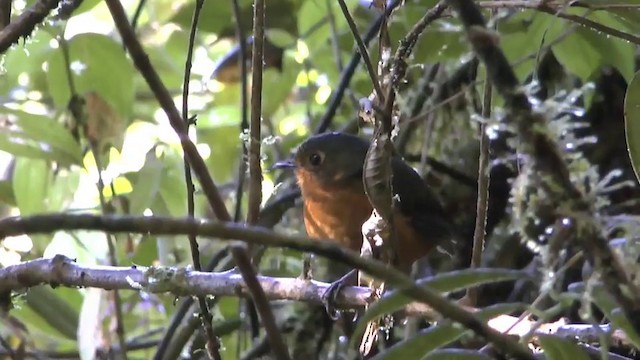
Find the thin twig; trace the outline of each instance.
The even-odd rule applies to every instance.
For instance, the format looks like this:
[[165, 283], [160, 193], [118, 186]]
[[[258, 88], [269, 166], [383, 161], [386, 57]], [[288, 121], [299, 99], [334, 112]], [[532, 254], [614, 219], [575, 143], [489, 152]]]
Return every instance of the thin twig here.
[[[182, 110], [183, 120], [188, 131], [192, 121], [189, 117], [189, 110], [188, 106], [190, 77], [191, 73], [193, 52], [200, 12], [204, 4], [204, 0], [197, 0], [195, 6], [193, 15], [185, 64], [182, 99]], [[205, 296], [199, 296], [197, 298], [200, 310], [200, 316], [201, 324], [204, 330], [206, 340], [206, 344], [205, 348], [210, 359], [221, 360], [220, 348], [221, 346], [218, 336], [214, 333], [212, 325], [213, 318], [210, 312]], [[187, 189], [187, 200], [188, 216], [192, 219], [195, 215], [195, 186], [194, 186], [188, 157], [184, 154], [184, 161], [185, 184]], [[194, 234], [189, 234], [188, 236], [193, 266], [198, 272], [202, 269], [200, 261], [200, 254], [197, 239]]]
[[134, 30], [138, 27], [137, 26], [139, 19], [146, 4], [146, 0], [139, 0], [138, 4], [136, 8], [133, 17], [132, 15], [131, 25]]
[[247, 223], [254, 225], [258, 220], [260, 207], [262, 199], [262, 180], [261, 157], [261, 126], [262, 104], [262, 95], [264, 44], [264, 17], [265, 7], [264, 0], [254, 0], [253, 40], [252, 63], [251, 109], [249, 144], [249, 183]]
[[[384, 101], [384, 95], [374, 68], [368, 52], [367, 47], [360, 36], [356, 25], [344, 0], [337, 0], [340, 6], [344, 16], [349, 26], [362, 58], [372, 82], [376, 95], [380, 101]], [[383, 13], [383, 21], [387, 15]]]
[[[530, 351], [522, 345], [493, 329], [473, 314], [448, 299], [432, 288], [417, 286], [413, 279], [392, 267], [373, 259], [362, 257], [359, 253], [346, 249], [327, 239], [312, 239], [307, 237], [278, 234], [265, 228], [232, 223], [199, 219], [176, 219], [169, 217], [75, 215], [66, 214], [38, 215], [26, 217], [12, 217], [0, 219], [0, 238], [25, 234], [45, 233], [68, 230], [97, 230], [115, 233], [128, 232], [152, 235], [182, 235], [192, 233], [221, 240], [238, 241], [272, 247], [282, 247], [304, 252], [311, 252], [363, 271], [372, 276], [384, 281], [413, 299], [426, 304], [445, 317], [459, 323], [495, 345], [496, 349], [515, 356], [520, 359], [534, 359]], [[246, 287], [251, 290], [251, 285], [245, 280]], [[254, 277], [260, 289], [258, 280]], [[0, 287], [0, 293], [5, 290]]]
[[50, 12], [58, 6], [60, 0], [40, 0], [30, 8], [24, 10], [22, 14], [12, 21], [0, 31], [0, 54], [2, 54], [14, 44], [18, 42], [20, 38], [26, 38], [33, 32], [36, 26], [43, 21]]
[[[236, 36], [239, 46], [239, 65], [241, 73], [240, 96], [241, 101], [240, 106], [241, 115], [240, 130], [242, 135], [246, 134], [249, 130], [248, 113], [248, 102], [247, 95], [248, 83], [247, 48], [246, 39], [242, 25], [242, 20], [240, 14], [240, 7], [237, 0], [231, 0], [232, 8], [236, 24]], [[234, 215], [234, 222], [240, 222], [242, 214], [242, 202], [244, 191], [244, 185], [246, 177], [248, 150], [246, 142], [242, 139], [242, 155], [238, 170], [238, 182], [236, 190], [235, 208]]]
[[[248, 85], [247, 43], [242, 24], [242, 19], [240, 13], [240, 7], [237, 0], [231, 0], [232, 9], [236, 23], [236, 37], [238, 42], [239, 54], [238, 59], [239, 63], [241, 84], [240, 89], [241, 92], [240, 97], [241, 101], [240, 105], [241, 117], [240, 125], [241, 137], [241, 157], [238, 168], [238, 180], [236, 190], [234, 217], [234, 222], [238, 222], [242, 220], [242, 215], [244, 188], [247, 172], [247, 162], [249, 158], [249, 151], [244, 136], [249, 134], [248, 107], [248, 97], [247, 99]], [[256, 337], [259, 332], [259, 320], [258, 322], [255, 306], [250, 298], [245, 301], [238, 304], [245, 307], [248, 315], [252, 336]], [[237, 346], [241, 346], [242, 342], [238, 341]]]
[[[478, 180], [476, 210], [476, 216], [473, 239], [472, 254], [470, 266], [474, 268], [480, 267], [485, 244], [486, 228], [489, 196], [490, 174], [490, 152], [489, 141], [487, 133], [487, 122], [491, 115], [492, 91], [492, 87], [490, 79], [486, 79], [484, 84], [482, 112], [482, 116], [485, 121], [481, 121], [479, 134], [480, 152], [478, 166]], [[466, 295], [470, 305], [474, 307], [477, 303], [478, 293], [478, 287], [472, 287], [467, 290]]]
[[[264, 49], [265, 7], [265, 0], [254, 0], [253, 6], [254, 10], [253, 33], [251, 104], [251, 114], [249, 144], [249, 186], [247, 223], [254, 226], [259, 219], [262, 196], [261, 142], [262, 88], [263, 77]], [[254, 286], [254, 290], [259, 296], [254, 295], [254, 305], [261, 319], [274, 356], [278, 359], [285, 360], [290, 359], [289, 352], [285, 344], [276, 322], [275, 317], [265, 296], [264, 291], [255, 277], [247, 279], [247, 283], [252, 282]], [[235, 257], [237, 268], [253, 269], [253, 263], [245, 251], [242, 256]], [[232, 252], [239, 247], [233, 246]], [[253, 249], [250, 245], [247, 249]]]

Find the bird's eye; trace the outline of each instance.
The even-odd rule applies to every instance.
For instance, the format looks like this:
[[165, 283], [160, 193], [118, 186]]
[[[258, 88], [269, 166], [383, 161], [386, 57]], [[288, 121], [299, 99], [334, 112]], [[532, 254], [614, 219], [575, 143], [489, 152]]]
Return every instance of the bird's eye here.
[[323, 159], [323, 158], [322, 154], [318, 153], [312, 153], [309, 157], [309, 161], [310, 165], [314, 166], [318, 166], [322, 163]]

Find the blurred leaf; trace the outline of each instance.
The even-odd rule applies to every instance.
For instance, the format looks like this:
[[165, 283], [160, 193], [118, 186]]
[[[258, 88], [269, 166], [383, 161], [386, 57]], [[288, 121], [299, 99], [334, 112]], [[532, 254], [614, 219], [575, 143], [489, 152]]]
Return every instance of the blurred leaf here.
[[23, 158], [17, 158], [15, 164], [13, 176], [13, 189], [18, 207], [22, 216], [30, 215], [47, 211], [46, 201], [48, 196], [52, 173], [50, 166], [46, 161]]
[[281, 48], [285, 48], [290, 46], [295, 45], [297, 40], [295, 36], [283, 30], [279, 29], [267, 29], [265, 35], [268, 40], [274, 45]]
[[[147, 51], [149, 58], [164, 84], [169, 89], [181, 89], [183, 78], [185, 55], [188, 43], [189, 33], [180, 29], [177, 29], [171, 33], [166, 41], [162, 42], [162, 46], [157, 46], [149, 47]], [[145, 80], [141, 77], [136, 77], [136, 84], [140, 88], [147, 90], [148, 86]], [[158, 104], [154, 102], [154, 107]]]
[[97, 149], [104, 155], [108, 154], [109, 144], [121, 152], [127, 125], [123, 120], [103, 98], [93, 90], [85, 95], [85, 109], [86, 113], [85, 136], [91, 142], [97, 145]]
[[47, 211], [62, 211], [66, 210], [67, 205], [72, 202], [79, 185], [81, 173], [77, 171], [70, 172], [59, 172], [52, 179], [49, 192]]
[[615, 327], [624, 331], [628, 339], [636, 348], [640, 348], [640, 335], [635, 331], [633, 326], [620, 310], [616, 302], [608, 292], [602, 285], [592, 287], [592, 298], [594, 302], [611, 322]]
[[[419, 280], [417, 285], [423, 287], [428, 287], [432, 290], [445, 293], [480, 285], [512, 280], [525, 279], [531, 277], [526, 272], [508, 269], [489, 269], [479, 268], [477, 269], [468, 269], [444, 273], [425, 279]], [[384, 314], [392, 313], [414, 300], [401, 291], [395, 290], [387, 294], [383, 295], [381, 299], [371, 304], [363, 316], [359, 321], [354, 332], [354, 338], [358, 338], [363, 334], [368, 322]]]
[[[319, 52], [327, 51], [331, 54], [331, 27], [328, 21], [327, 14], [327, 4], [331, 5], [332, 11], [334, 17], [336, 30], [339, 34], [343, 31], [350, 31], [345, 18], [337, 1], [305, 1], [298, 12], [297, 17], [298, 30], [301, 38], [306, 44], [312, 57]], [[358, 0], [344, 0], [351, 14], [358, 8], [359, 4]], [[355, 45], [351, 35], [351, 43]], [[361, 32], [365, 31], [364, 28], [358, 30]]]
[[523, 60], [525, 56], [534, 55], [530, 58], [514, 67], [515, 72], [520, 80], [524, 81], [527, 76], [531, 74], [536, 62], [540, 46], [545, 46], [555, 41], [561, 34], [548, 31], [552, 26], [559, 26], [560, 20], [555, 17], [542, 13], [531, 10], [518, 12], [507, 21], [501, 22], [499, 28], [501, 36], [500, 45], [508, 59], [512, 63], [516, 63]]
[[158, 246], [156, 241], [154, 237], [148, 236], [143, 236], [140, 240], [138, 244], [134, 255], [131, 259], [131, 263], [137, 265], [148, 266], [152, 266], [154, 261], [158, 259]]
[[[67, 289], [66, 294], [69, 298], [63, 297], [57, 291], [52, 289], [48, 286], [43, 285], [30, 288], [26, 295], [26, 301], [29, 307], [45, 321], [46, 323], [66, 337], [70, 339], [75, 339], [79, 320], [78, 314], [75, 310], [79, 304], [74, 301], [70, 304], [69, 299], [74, 300], [78, 299], [77, 295], [77, 290]], [[76, 295], [71, 293], [75, 291]]]
[[457, 340], [466, 331], [459, 325], [457, 326], [446, 324], [431, 327], [421, 331], [413, 337], [405, 341], [400, 342], [383, 352], [372, 358], [372, 360], [410, 359], [419, 359], [433, 350]]
[[[185, 216], [187, 212], [186, 199], [186, 188], [184, 170], [184, 164], [182, 159], [177, 152], [171, 150], [164, 153], [161, 159], [164, 163], [164, 171], [161, 178], [160, 187], [160, 195], [166, 206], [170, 216]], [[196, 184], [196, 189], [198, 189], [197, 181], [194, 176], [194, 181]], [[212, 169], [218, 169], [214, 167]]]
[[627, 147], [635, 175], [640, 181], [640, 72], [637, 72], [627, 87], [624, 103], [625, 131]]
[[[374, 357], [375, 360], [408, 359], [422, 359], [432, 351], [459, 339], [468, 330], [459, 324], [442, 323], [419, 332], [414, 336], [406, 340], [399, 342], [391, 347], [386, 351]], [[486, 308], [474, 313], [480, 320], [488, 320], [498, 315], [510, 312], [514, 310], [513, 304], [501, 304]], [[354, 338], [360, 338], [360, 334], [356, 330]], [[366, 322], [360, 318], [360, 322]]]
[[[285, 105], [289, 96], [290, 95], [295, 84], [298, 73], [302, 67], [291, 58], [285, 56], [283, 70], [282, 72], [272, 69], [264, 70], [263, 77], [264, 81], [263, 98], [263, 117], [271, 118], [273, 115], [279, 107]], [[269, 86], [269, 84], [278, 84], [278, 86]]]
[[79, 166], [82, 162], [80, 145], [63, 125], [57, 121], [49, 117], [11, 109], [3, 107], [0, 112], [13, 115], [9, 120], [11, 125], [5, 125], [4, 131], [0, 132], [0, 149], [20, 157], [56, 161], [65, 167], [74, 164]]
[[[200, 20], [198, 24], [198, 30], [207, 32], [218, 33], [226, 27], [234, 24], [235, 22], [231, 6], [222, 6], [218, 3], [213, 1], [205, 1], [200, 13]], [[190, 29], [196, 4], [195, 1], [186, 2], [176, 11], [174, 16], [170, 21], [180, 25], [181, 28]], [[250, 0], [238, 0], [240, 8], [244, 10], [243, 14], [247, 13], [246, 9], [248, 8], [250, 14], [252, 1]], [[243, 26], [247, 32], [252, 26], [247, 21], [243, 21]]]
[[[608, 35], [598, 32], [586, 27], [578, 26], [574, 32], [566, 37], [560, 43], [553, 46], [553, 51], [559, 62], [567, 68], [567, 70], [579, 76], [583, 81], [589, 79], [601, 65], [611, 65], [623, 74], [627, 80], [631, 78], [635, 66], [633, 57], [635, 46], [619, 39], [613, 39]], [[588, 16], [589, 19], [601, 24], [615, 28], [619, 28], [620, 24], [612, 15], [605, 12], [594, 12]], [[564, 20], [563, 26], [555, 26], [548, 32], [553, 35], [563, 33], [572, 23]], [[582, 16], [585, 9], [570, 9], [566, 12]]]
[[152, 206], [153, 201], [158, 195], [165, 167], [163, 161], [156, 156], [156, 149], [152, 148], [146, 155], [146, 159], [142, 168], [134, 174], [134, 179], [131, 180], [133, 184], [133, 191], [129, 194], [130, 206], [130, 215], [142, 215], [144, 211]]
[[36, 91], [47, 91], [46, 74], [42, 66], [55, 50], [49, 44], [53, 37], [46, 31], [35, 31], [30, 38], [7, 50], [4, 55], [3, 64], [0, 79], [0, 94], [9, 94], [19, 84], [18, 77], [27, 78], [29, 89]]
[[206, 144], [211, 148], [211, 155], [206, 161], [208, 168], [213, 169], [212, 176], [216, 182], [226, 182], [233, 176], [235, 176], [237, 171], [236, 167], [241, 153], [241, 145], [239, 125], [224, 125], [211, 128], [199, 128], [199, 141]]
[[538, 338], [543, 349], [546, 359], [551, 360], [562, 360], [566, 359], [577, 360], [589, 360], [590, 358], [572, 341], [551, 335], [539, 335]]
[[134, 97], [134, 70], [132, 64], [126, 57], [122, 46], [109, 37], [93, 33], [83, 33], [75, 36], [67, 41], [70, 69], [66, 66], [61, 48], [54, 52], [49, 60], [48, 74], [49, 91], [57, 108], [62, 109], [66, 108], [71, 98], [71, 94], [67, 74], [71, 74], [78, 95], [83, 95], [89, 92], [95, 91], [107, 102], [112, 105], [117, 113], [126, 118], [132, 113]]
[[12, 183], [11, 180], [1, 180], [0, 183], [0, 203], [10, 206], [16, 206], [16, 201], [14, 196]]

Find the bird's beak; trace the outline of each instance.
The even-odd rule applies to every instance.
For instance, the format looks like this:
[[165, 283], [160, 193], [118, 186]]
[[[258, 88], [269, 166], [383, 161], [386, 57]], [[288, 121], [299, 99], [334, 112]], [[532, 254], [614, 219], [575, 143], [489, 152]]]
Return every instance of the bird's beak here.
[[295, 162], [294, 161], [290, 159], [291, 160], [287, 160], [276, 162], [272, 167], [272, 169], [278, 169], [295, 168], [296, 166]]

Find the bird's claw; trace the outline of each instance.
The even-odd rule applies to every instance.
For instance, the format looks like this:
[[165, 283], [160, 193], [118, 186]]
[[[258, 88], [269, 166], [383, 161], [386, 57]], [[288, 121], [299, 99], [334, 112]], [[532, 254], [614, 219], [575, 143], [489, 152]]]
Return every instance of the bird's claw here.
[[339, 293], [346, 285], [351, 284], [352, 281], [356, 281], [358, 272], [357, 270], [351, 270], [341, 278], [331, 284], [327, 289], [322, 296], [323, 303], [325, 307], [327, 313], [332, 320], [337, 320], [340, 314], [340, 311], [336, 309], [335, 304], [337, 301], [337, 297]]
[[334, 321], [338, 320], [340, 312], [335, 306], [339, 292], [344, 288], [345, 284], [343, 283], [343, 279], [340, 279], [331, 284], [323, 294], [322, 299], [326, 311], [329, 317]]

